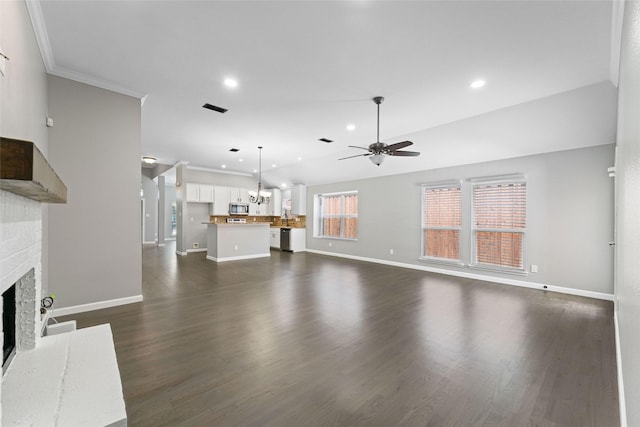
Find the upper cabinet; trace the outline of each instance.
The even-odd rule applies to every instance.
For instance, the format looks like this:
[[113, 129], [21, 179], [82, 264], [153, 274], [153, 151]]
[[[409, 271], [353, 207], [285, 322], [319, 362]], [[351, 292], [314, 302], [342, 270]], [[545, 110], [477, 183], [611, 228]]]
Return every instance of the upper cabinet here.
[[229, 215], [230, 191], [230, 187], [224, 187], [216, 186], [214, 190], [214, 196], [213, 215]]
[[248, 192], [249, 190], [245, 188], [235, 188], [231, 187], [233, 188], [229, 188], [229, 194], [230, 202], [247, 203], [249, 203], [249, 196]]
[[267, 215], [274, 216], [282, 216], [282, 194], [280, 189], [276, 188], [272, 188], [267, 190], [267, 191], [271, 192], [270, 202], [268, 206]]
[[306, 215], [306, 185], [294, 185], [291, 190], [291, 214], [296, 215]]
[[214, 203], [214, 188], [212, 185], [192, 183], [186, 183], [186, 202]]

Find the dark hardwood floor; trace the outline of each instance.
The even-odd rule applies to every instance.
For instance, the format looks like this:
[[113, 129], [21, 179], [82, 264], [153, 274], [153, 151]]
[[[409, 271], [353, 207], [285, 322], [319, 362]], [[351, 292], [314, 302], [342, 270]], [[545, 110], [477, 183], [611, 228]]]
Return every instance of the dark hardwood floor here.
[[205, 253], [176, 257], [173, 246], [143, 248], [143, 284], [144, 302], [71, 316], [82, 326], [111, 322], [113, 331], [130, 426], [613, 426], [619, 426], [612, 303], [313, 254], [272, 252], [272, 258], [216, 264], [205, 259]]

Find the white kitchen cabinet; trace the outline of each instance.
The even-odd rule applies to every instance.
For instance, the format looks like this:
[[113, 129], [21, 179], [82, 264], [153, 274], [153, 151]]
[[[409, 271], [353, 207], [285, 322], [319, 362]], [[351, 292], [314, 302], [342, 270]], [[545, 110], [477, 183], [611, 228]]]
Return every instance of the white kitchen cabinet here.
[[267, 211], [267, 215], [274, 216], [282, 216], [282, 194], [280, 189], [276, 188], [272, 188], [267, 190], [267, 191], [271, 192], [271, 196]]
[[214, 201], [214, 186], [210, 185], [206, 185], [200, 184], [199, 187], [199, 201], [203, 203], [213, 203]]
[[230, 191], [229, 187], [216, 186], [214, 190], [213, 215], [229, 215]]
[[249, 190], [245, 188], [237, 188], [231, 187], [233, 188], [229, 188], [229, 196], [230, 202], [247, 203], [249, 203], [249, 196], [248, 192]]
[[294, 185], [291, 190], [291, 213], [294, 215], [306, 215], [306, 185]]
[[190, 183], [186, 183], [186, 202], [214, 203], [214, 186], [206, 184]]
[[269, 204], [261, 204], [259, 205], [255, 203], [249, 203], [249, 215], [252, 216], [265, 216], [270, 215], [269, 212]]
[[270, 228], [270, 247], [277, 249], [280, 249], [280, 228]]

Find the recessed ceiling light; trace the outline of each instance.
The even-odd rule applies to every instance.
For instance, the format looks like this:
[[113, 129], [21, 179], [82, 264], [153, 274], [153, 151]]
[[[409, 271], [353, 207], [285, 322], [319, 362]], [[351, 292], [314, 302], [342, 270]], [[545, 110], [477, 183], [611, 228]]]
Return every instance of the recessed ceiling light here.
[[276, 166], [276, 164], [272, 164], [272, 167], [275, 168]]
[[347, 130], [350, 131], [354, 131], [356, 128], [357, 127], [353, 124], [348, 124], [346, 127]]
[[304, 158], [301, 157], [298, 157], [297, 160], [300, 161]]
[[143, 162], [147, 164], [151, 164], [155, 163], [157, 159], [155, 157], [149, 156], [143, 156], [142, 159]]
[[237, 160], [240, 162], [243, 162], [243, 159], [241, 158]]
[[258, 171], [259, 170], [255, 169], [254, 168], [253, 173], [257, 173]]
[[477, 81], [473, 81], [470, 85], [471, 88], [476, 89], [483, 87], [486, 83], [486, 81], [482, 80], [475, 80]]
[[286, 183], [282, 183], [281, 187], [282, 186], [284, 188], [288, 187], [287, 186], [287, 184]]
[[224, 164], [220, 166], [223, 168], [224, 168], [228, 167]]
[[224, 85], [230, 88], [234, 88], [238, 86], [238, 82], [236, 79], [232, 78], [225, 78], [223, 84], [224, 82]]

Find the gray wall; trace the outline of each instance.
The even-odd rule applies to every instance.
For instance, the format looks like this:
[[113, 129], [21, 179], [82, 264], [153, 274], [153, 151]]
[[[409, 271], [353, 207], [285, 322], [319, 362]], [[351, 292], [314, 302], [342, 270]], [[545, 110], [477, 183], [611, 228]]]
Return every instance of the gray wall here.
[[52, 163], [56, 165], [68, 188], [68, 204], [50, 207], [50, 249], [50, 290], [57, 294], [57, 307], [67, 307], [141, 295], [140, 202], [140, 129], [141, 119], [139, 99], [54, 76], [48, 76], [49, 112], [56, 122], [49, 134], [49, 151]]
[[158, 237], [157, 233], [158, 229], [157, 223], [158, 219], [158, 188], [155, 182], [151, 179], [143, 174], [141, 177], [142, 182], [143, 198], [145, 201], [145, 213], [144, 211], [145, 218], [143, 234], [143, 243], [155, 243]]
[[616, 303], [619, 330], [621, 363], [624, 387], [628, 426], [640, 426], [640, 377], [640, 269], [638, 265], [640, 261], [640, 98], [640, 22], [640, 1], [626, 1], [625, 8], [619, 82], [618, 132], [616, 185], [617, 189], [616, 254]]
[[[207, 225], [203, 224], [203, 222], [209, 222], [210, 208], [210, 204], [206, 203], [187, 203], [186, 242], [186, 249], [189, 250], [207, 248]], [[194, 243], [198, 243], [198, 248], [195, 248]]]
[[164, 200], [165, 204], [165, 221], [164, 225], [165, 233], [165, 240], [174, 240], [176, 237], [171, 235], [172, 231], [171, 218], [171, 205], [176, 203], [176, 187], [172, 185], [165, 184], [165, 196]]
[[[609, 294], [613, 294], [613, 255], [608, 243], [613, 237], [613, 182], [607, 175], [607, 168], [613, 165], [614, 149], [613, 144], [596, 147], [432, 170], [356, 181], [308, 187], [307, 249], [323, 251], [486, 276], [488, 280], [495, 277]], [[527, 180], [527, 232], [525, 236], [525, 268], [535, 263], [539, 268], [539, 273], [530, 273], [525, 276], [488, 272], [462, 267], [447, 266], [418, 260], [421, 250], [421, 183], [508, 174], [525, 173]], [[358, 241], [313, 238], [313, 196], [317, 194], [357, 189], [359, 193], [359, 218]], [[461, 251], [462, 261], [467, 265], [470, 261], [470, 182], [463, 182], [463, 225]], [[389, 249], [395, 250], [390, 256]]]

